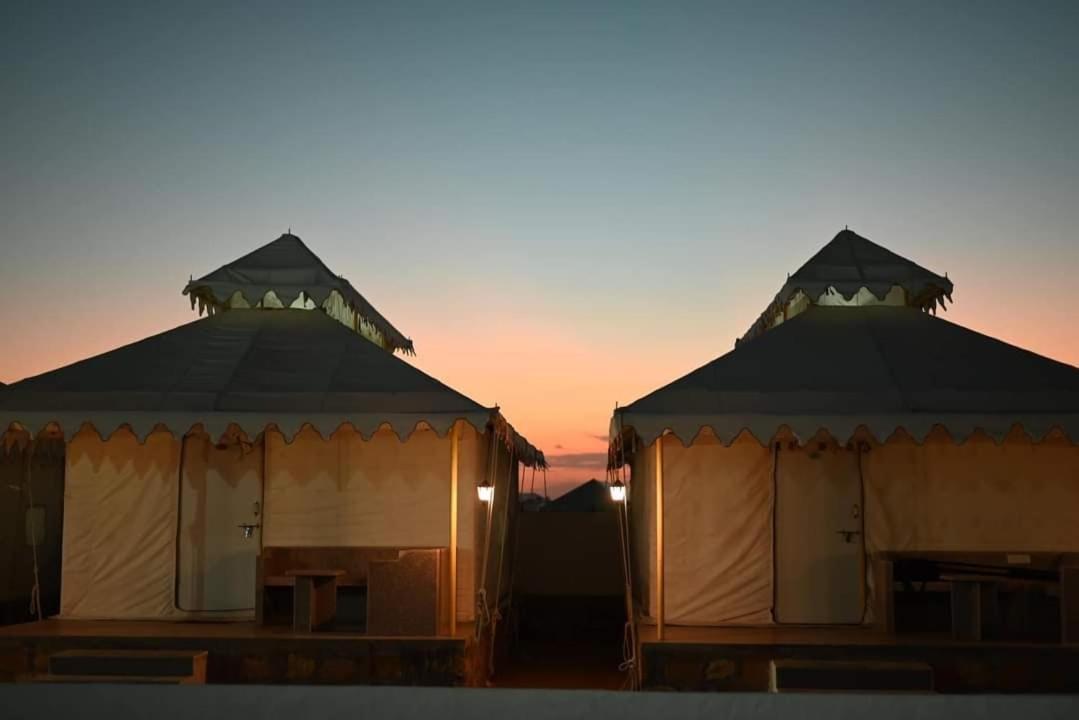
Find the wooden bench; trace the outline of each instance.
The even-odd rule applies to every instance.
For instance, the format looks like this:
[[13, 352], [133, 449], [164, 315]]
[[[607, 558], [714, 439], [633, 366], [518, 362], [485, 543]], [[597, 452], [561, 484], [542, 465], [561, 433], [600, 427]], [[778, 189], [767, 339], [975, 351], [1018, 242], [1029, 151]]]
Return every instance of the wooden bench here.
[[896, 573], [897, 566], [917, 576], [913, 581], [920, 587], [938, 587], [949, 594], [952, 638], [961, 641], [976, 641], [982, 639], [984, 626], [995, 627], [1000, 623], [998, 593], [1005, 591], [1020, 599], [1029, 598], [1029, 592], [1057, 592], [1059, 596], [1061, 641], [1066, 643], [1079, 641], [1079, 556], [1062, 553], [1002, 553], [891, 552], [874, 555], [872, 560], [875, 594], [875, 624], [880, 631], [895, 633], [893, 588], [903, 579], [903, 571]]

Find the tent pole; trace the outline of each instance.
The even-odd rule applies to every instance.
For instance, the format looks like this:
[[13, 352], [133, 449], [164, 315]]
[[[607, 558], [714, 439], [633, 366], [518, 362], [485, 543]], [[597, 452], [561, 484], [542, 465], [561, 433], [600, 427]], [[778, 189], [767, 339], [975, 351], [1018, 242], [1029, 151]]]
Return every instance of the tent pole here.
[[657, 579], [657, 640], [663, 640], [665, 632], [665, 580], [664, 557], [664, 489], [663, 466], [663, 434], [656, 439], [655, 476], [656, 502], [656, 557]]
[[450, 636], [456, 636], [457, 620], [457, 572], [458, 528], [458, 477], [459, 443], [458, 425], [455, 420], [451, 430], [451, 463], [450, 474], [451, 478], [450, 507], [450, 545], [449, 552], [450, 574], [449, 593], [450, 625]]

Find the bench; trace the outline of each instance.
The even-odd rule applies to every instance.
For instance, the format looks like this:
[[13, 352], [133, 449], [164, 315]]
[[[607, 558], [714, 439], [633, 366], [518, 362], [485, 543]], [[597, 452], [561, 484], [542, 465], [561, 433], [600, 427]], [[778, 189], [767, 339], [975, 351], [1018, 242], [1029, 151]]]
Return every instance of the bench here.
[[992, 552], [965, 553], [925, 552], [890, 553], [874, 554], [872, 561], [875, 589], [875, 622], [879, 630], [890, 633], [895, 631], [893, 591], [897, 585], [947, 592], [949, 597], [952, 638], [961, 641], [981, 641], [986, 627], [1000, 630], [999, 593], [1004, 590], [1012, 596], [1020, 613], [1019, 623], [1026, 627], [1024, 608], [1031, 598], [1030, 593], [1057, 593], [1060, 605], [1060, 640], [1065, 643], [1079, 640], [1079, 563], [1076, 555], [1061, 553], [1014, 553]]

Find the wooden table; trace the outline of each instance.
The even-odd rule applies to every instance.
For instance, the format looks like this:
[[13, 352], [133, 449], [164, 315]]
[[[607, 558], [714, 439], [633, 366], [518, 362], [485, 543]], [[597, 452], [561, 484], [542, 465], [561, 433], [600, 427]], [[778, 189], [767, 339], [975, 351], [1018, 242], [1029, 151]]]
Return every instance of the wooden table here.
[[323, 629], [332, 624], [336, 616], [337, 579], [345, 574], [345, 570], [335, 569], [302, 569], [286, 571], [285, 575], [294, 578], [293, 595], [293, 630], [300, 632], [310, 632]]
[[[982, 639], [983, 628], [987, 623], [993, 627], [1000, 622], [997, 592], [999, 587], [1006, 587], [1023, 592], [1036, 587], [1046, 587], [1052, 585], [1050, 581], [1009, 577], [998, 575], [957, 574], [942, 574], [940, 580], [951, 583], [952, 639], [973, 641]], [[1027, 612], [1024, 608], [1024, 625], [1027, 621]]]

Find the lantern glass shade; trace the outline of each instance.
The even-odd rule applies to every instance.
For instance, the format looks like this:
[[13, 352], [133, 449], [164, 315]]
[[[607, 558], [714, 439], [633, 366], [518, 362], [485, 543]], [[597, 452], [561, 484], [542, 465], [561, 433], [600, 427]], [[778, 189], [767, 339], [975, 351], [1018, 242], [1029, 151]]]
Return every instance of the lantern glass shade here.
[[626, 498], [626, 489], [624, 484], [619, 481], [609, 486], [610, 498], [615, 502], [624, 502]]
[[489, 503], [493, 500], [494, 487], [490, 485], [478, 485], [477, 491], [480, 502]]

